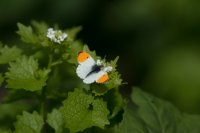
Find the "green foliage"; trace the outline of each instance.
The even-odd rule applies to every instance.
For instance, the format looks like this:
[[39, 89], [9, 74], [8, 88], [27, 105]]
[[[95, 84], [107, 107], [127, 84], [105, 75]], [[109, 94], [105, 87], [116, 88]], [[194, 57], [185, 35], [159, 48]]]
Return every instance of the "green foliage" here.
[[[57, 133], [61, 133], [69, 131], [73, 133], [78, 132], [86, 132], [91, 129], [96, 128], [103, 130], [110, 125], [115, 125], [115, 119], [122, 120], [117, 118], [120, 111], [122, 111], [123, 105], [123, 100], [121, 95], [118, 90], [119, 86], [122, 84], [122, 80], [116, 68], [118, 57], [113, 61], [107, 62], [105, 58], [103, 60], [106, 66], [113, 66], [113, 71], [109, 73], [110, 80], [104, 84], [97, 84], [95, 83], [90, 85], [84, 84], [82, 80], [77, 76], [75, 70], [78, 64], [77, 59], [77, 54], [81, 51], [86, 51], [96, 60], [102, 57], [97, 56], [95, 51], [91, 51], [87, 45], [76, 39], [76, 35], [81, 29], [81, 27], [76, 27], [58, 32], [62, 35], [64, 32], [68, 35], [65, 39], [58, 43], [51, 38], [47, 36], [49, 26], [43, 22], [32, 21], [31, 26], [26, 26], [20, 23], [17, 24], [18, 28], [17, 34], [20, 35], [22, 42], [19, 46], [9, 46], [1, 44], [0, 51], [0, 64], [6, 64], [1, 66], [3, 68], [0, 74], [0, 85], [4, 83], [2, 87], [6, 93], [3, 93], [3, 99], [1, 100], [5, 103], [0, 105], [0, 132], [12, 132], [13, 126], [15, 127], [14, 133], [35, 133], [52, 131], [53, 130]], [[54, 26], [57, 31], [59, 26]], [[17, 105], [16, 100], [21, 103]], [[7, 122], [3, 122], [7, 118], [8, 118]], [[35, 112], [39, 110], [39, 113]]]
[[121, 95], [117, 89], [112, 89], [114, 90], [111, 90], [106, 93], [104, 98], [107, 103], [108, 108], [110, 111], [111, 112], [109, 118], [111, 119], [115, 117], [122, 109], [124, 105], [124, 101]]
[[87, 128], [89, 128], [93, 126], [98, 126], [96, 127], [104, 128], [105, 125], [109, 124], [108, 118], [107, 117], [109, 113], [106, 104], [103, 100], [98, 98], [94, 99], [94, 97], [93, 96], [88, 94], [81, 89], [75, 89], [75, 91], [74, 92], [70, 92], [67, 99], [63, 102], [63, 106], [61, 109], [62, 114], [65, 122], [65, 127], [70, 129], [70, 130], [72, 133], [80, 131], [82, 131]]
[[113, 71], [109, 74], [110, 80], [106, 83], [106, 87], [110, 89], [115, 88], [116, 88], [122, 84], [122, 81], [121, 76], [116, 70], [117, 64], [117, 60], [118, 62], [119, 57], [116, 57], [114, 60], [106, 63], [107, 66], [112, 66], [113, 67]]
[[[181, 113], [178, 109], [168, 102], [164, 101], [144, 92], [138, 88], [134, 88], [131, 96], [131, 100], [132, 100], [129, 105], [125, 109], [124, 115], [123, 116], [123, 120], [119, 125], [114, 128], [115, 133], [128, 133], [132, 132], [137, 133], [146, 133], [150, 132], [155, 133], [159, 133], [163, 132], [168, 133], [198, 133], [200, 130], [200, 116], [198, 115], [190, 115]], [[135, 104], [135, 106], [132, 105]]]
[[0, 129], [0, 132], [3, 133], [12, 133], [12, 131], [8, 129], [2, 129], [4, 128]]
[[200, 81], [199, 83], [200, 75], [200, 53], [199, 46], [193, 46], [191, 43], [191, 46], [177, 47], [168, 49], [168, 52], [163, 52], [159, 57], [159, 58], [153, 66], [149, 74], [145, 84], [146, 88], [151, 90], [155, 94], [159, 95], [159, 96], [167, 98], [174, 102], [181, 110], [185, 110], [192, 113], [198, 113], [200, 109], [199, 103], [200, 99], [199, 94], [200, 96]]
[[[0, 54], [1, 63], [3, 68], [0, 75], [0, 83], [7, 92], [3, 99], [4, 104], [0, 104], [0, 132], [12, 132], [13, 126], [15, 127], [14, 133], [36, 133], [52, 131], [59, 133], [67, 132], [74, 133], [78, 132], [89, 133], [97, 132], [106, 133], [155, 133], [165, 132], [168, 133], [198, 133], [200, 130], [200, 115], [191, 115], [180, 112], [177, 108], [168, 102], [157, 98], [135, 87], [129, 101], [125, 104], [124, 100], [119, 91], [119, 87], [124, 83], [120, 75], [116, 68], [119, 57], [117, 57], [113, 60], [109, 61], [98, 56], [95, 51], [91, 51], [87, 45], [83, 45], [81, 41], [75, 39], [80, 27], [64, 30], [59, 32], [68, 34], [68, 38], [65, 38], [60, 44], [52, 41], [47, 37], [48, 25], [42, 22], [33, 21], [32, 26], [28, 26], [18, 23], [18, 32], [23, 42], [21, 47], [14, 46], [10, 47], [1, 45]], [[109, 80], [103, 84], [93, 84], [89, 85], [85, 84], [77, 76], [75, 71], [78, 64], [77, 59], [77, 54], [81, 51], [86, 51], [96, 60], [98, 59], [103, 60], [105, 66], [113, 66], [113, 71], [109, 72]], [[25, 101], [31, 104], [23, 103], [17, 104], [17, 101]], [[5, 118], [10, 119], [4, 123]], [[33, 110], [40, 110], [38, 113]], [[57, 30], [59, 26], [55, 26]], [[22, 114], [21, 116], [16, 116]]]
[[0, 86], [1, 86], [4, 80], [4, 78], [2, 74], [0, 72]]
[[82, 42], [78, 41], [74, 41], [74, 43], [73, 41], [71, 45], [69, 45], [69, 47], [66, 51], [66, 53], [69, 58], [67, 61], [72, 64], [76, 64], [77, 65], [78, 64], [77, 60], [77, 56], [78, 52], [82, 51], [83, 49], [83, 47]]
[[47, 123], [54, 129], [56, 133], [62, 133], [62, 131], [64, 126], [64, 122], [61, 112], [56, 109], [55, 108], [52, 112], [47, 115]]
[[77, 35], [82, 29], [82, 27], [80, 26], [78, 27], [74, 27], [70, 29], [69, 29], [65, 31], [69, 34], [69, 37], [68, 37], [70, 41], [74, 41], [75, 40]]
[[15, 101], [11, 103], [1, 103], [0, 106], [0, 129], [10, 129], [10, 128], [13, 124], [13, 123], [15, 120], [16, 115], [22, 114], [20, 113], [24, 110], [29, 110], [31, 109], [33, 105], [30, 105], [30, 103], [19, 101], [15, 102], [17, 101]]
[[23, 115], [21, 116], [17, 116], [17, 122], [15, 124], [15, 129], [14, 133], [40, 133], [42, 129], [44, 122], [42, 117], [36, 112], [34, 112], [31, 114], [27, 112], [23, 112]]
[[16, 60], [16, 62], [10, 62], [9, 65], [10, 65], [9, 70], [6, 74], [8, 85], [9, 88], [18, 89], [23, 89], [31, 91], [41, 90], [44, 85], [45, 87], [46, 83], [47, 77], [50, 70], [46, 69], [42, 70], [39, 69], [38, 63], [33, 57], [29, 57], [23, 56], [23, 57]]
[[14, 46], [10, 48], [9, 47], [5, 45], [4, 47], [0, 45], [0, 64], [7, 64], [8, 62], [16, 60], [17, 58], [21, 56], [21, 51], [22, 53], [21, 49], [20, 49], [15, 46]]
[[20, 23], [17, 24], [17, 25], [19, 29], [17, 32], [17, 35], [18, 33], [21, 37], [21, 40], [25, 42], [26, 43], [33, 43], [34, 44], [38, 42], [38, 40], [35, 34], [34, 34], [31, 26], [26, 26]]

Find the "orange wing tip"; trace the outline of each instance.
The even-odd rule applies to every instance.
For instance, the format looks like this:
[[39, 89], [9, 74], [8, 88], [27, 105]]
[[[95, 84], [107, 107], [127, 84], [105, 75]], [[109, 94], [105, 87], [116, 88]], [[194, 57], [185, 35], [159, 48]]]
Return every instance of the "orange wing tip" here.
[[109, 80], [109, 77], [107, 73], [102, 76], [97, 80], [95, 81], [98, 83], [104, 83]]
[[78, 55], [77, 59], [79, 63], [81, 63], [85, 61], [89, 58], [91, 57], [87, 52], [81, 51], [78, 53]]

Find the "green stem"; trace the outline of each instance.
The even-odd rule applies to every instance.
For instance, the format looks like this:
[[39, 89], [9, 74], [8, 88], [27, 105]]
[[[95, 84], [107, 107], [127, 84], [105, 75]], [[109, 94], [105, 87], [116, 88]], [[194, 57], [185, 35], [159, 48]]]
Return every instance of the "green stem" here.
[[44, 119], [45, 111], [45, 103], [43, 102], [41, 102], [40, 109], [40, 113], [43, 117]]
[[44, 87], [42, 91], [41, 97], [42, 96], [41, 98], [42, 100], [40, 108], [40, 113], [43, 118], [43, 119], [45, 123], [44, 125], [43, 132], [46, 132], [47, 131], [46, 122], [47, 116], [46, 103], [47, 99], [46, 98], [46, 93], [45, 95], [46, 91], [46, 87]]
[[[46, 117], [45, 114], [46, 114], [45, 111], [46, 99], [47, 101], [46, 96], [46, 88], [45, 86], [42, 90], [42, 92], [41, 97], [42, 95], [41, 99], [42, 99], [40, 110], [41, 115], [45, 118]], [[51, 69], [53, 57], [50, 53], [49, 57], [49, 61], [48, 64], [47, 69]]]
[[51, 66], [53, 66], [63, 63], [63, 61], [59, 60], [58, 61], [52, 62]]
[[[45, 122], [44, 128], [44, 132], [46, 132], [47, 129], [46, 126], [47, 113], [46, 106], [47, 99], [46, 96], [46, 91], [47, 87], [45, 87], [42, 89], [41, 98], [40, 113], [42, 116]], [[47, 69], [51, 69], [53, 58], [54, 57], [50, 54], [49, 56], [49, 60], [48, 64]]]
[[52, 55], [49, 55], [49, 60], [48, 64], [47, 69], [50, 69], [52, 65], [53, 57]]

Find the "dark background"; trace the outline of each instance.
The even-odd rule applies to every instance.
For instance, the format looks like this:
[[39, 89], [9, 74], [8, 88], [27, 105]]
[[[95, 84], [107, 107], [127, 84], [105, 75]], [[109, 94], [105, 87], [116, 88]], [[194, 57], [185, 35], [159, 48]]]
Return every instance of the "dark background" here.
[[119, 55], [120, 59], [118, 64], [118, 68], [123, 78], [129, 84], [122, 87], [128, 93], [132, 86], [138, 86], [162, 98], [168, 99], [178, 106], [182, 110], [191, 113], [200, 113], [200, 7], [200, 0], [55, 0], [0, 0], [0, 40], [4, 43], [14, 43], [18, 36], [14, 33], [17, 29], [16, 23], [19, 22], [29, 25], [31, 20], [44, 21], [51, 25], [58, 23], [62, 29], [81, 25], [84, 29], [78, 34], [78, 38], [87, 44], [92, 50], [96, 50], [98, 54], [109, 59], [113, 59]]

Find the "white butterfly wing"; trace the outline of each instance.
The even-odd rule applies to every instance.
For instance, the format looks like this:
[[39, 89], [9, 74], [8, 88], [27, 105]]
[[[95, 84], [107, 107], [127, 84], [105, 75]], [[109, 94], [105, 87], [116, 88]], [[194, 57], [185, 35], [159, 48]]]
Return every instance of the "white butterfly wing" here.
[[83, 82], [87, 84], [92, 84], [90, 83], [96, 82], [97, 78], [98, 79], [106, 73], [107, 72], [101, 71], [97, 72], [99, 73], [93, 73], [86, 77], [83, 81]]
[[90, 72], [92, 68], [88, 66], [80, 64], [80, 66], [79, 64], [76, 70], [77, 75], [82, 79], [85, 79], [86, 77]]
[[91, 74], [84, 79], [83, 82], [87, 84], [90, 84], [96, 81], [97, 73], [93, 73]]
[[95, 64], [95, 60], [94, 62], [93, 58], [89, 57], [91, 58], [89, 58], [85, 61], [79, 64], [76, 70], [77, 75], [82, 79], [85, 79], [87, 75], [91, 72], [92, 68]]

